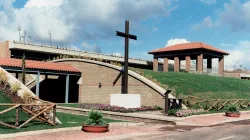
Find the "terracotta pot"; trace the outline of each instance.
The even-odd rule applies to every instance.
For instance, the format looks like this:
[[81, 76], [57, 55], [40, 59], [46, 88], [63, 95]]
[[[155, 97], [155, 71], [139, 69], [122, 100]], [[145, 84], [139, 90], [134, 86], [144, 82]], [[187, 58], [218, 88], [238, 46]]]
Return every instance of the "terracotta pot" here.
[[240, 113], [227, 112], [225, 112], [226, 116], [231, 117], [240, 117]]
[[91, 126], [83, 124], [82, 125], [82, 131], [96, 133], [100, 133], [107, 132], [109, 127], [109, 124], [105, 126]]

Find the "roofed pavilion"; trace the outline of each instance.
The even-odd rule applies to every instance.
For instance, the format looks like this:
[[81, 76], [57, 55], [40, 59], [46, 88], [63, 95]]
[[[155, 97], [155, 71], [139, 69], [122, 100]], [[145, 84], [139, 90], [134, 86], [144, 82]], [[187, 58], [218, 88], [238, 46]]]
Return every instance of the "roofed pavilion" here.
[[180, 63], [181, 59], [186, 61], [186, 66], [185, 70], [189, 73], [191, 66], [190, 61], [192, 60], [196, 60], [196, 70], [199, 74], [203, 72], [203, 59], [207, 59], [207, 67], [208, 69], [212, 69], [212, 59], [214, 58], [218, 58], [219, 60], [218, 73], [223, 76], [224, 70], [224, 57], [225, 55], [229, 55], [229, 53], [211, 46], [201, 42], [191, 42], [193, 43], [189, 43], [179, 44], [158, 49], [148, 52], [149, 54], [153, 54], [154, 58], [153, 65], [153, 69], [154, 71], [158, 71], [158, 58], [163, 58], [164, 60], [164, 64], [163, 71], [168, 72], [168, 60], [174, 60], [174, 72], [179, 72], [180, 68]]

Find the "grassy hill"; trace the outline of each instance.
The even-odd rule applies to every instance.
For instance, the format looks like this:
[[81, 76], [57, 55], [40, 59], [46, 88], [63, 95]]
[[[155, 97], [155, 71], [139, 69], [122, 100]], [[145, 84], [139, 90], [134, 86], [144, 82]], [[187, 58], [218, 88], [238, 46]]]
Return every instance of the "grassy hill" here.
[[250, 99], [250, 81], [232, 78], [222, 77], [218, 77], [206, 75], [193, 74], [180, 72], [179, 73], [169, 72], [168, 73], [162, 72], [155, 72], [151, 70], [146, 70], [140, 69], [139, 71], [143, 72], [145, 76], [149, 76], [151, 77], [162, 84], [167, 85], [169, 88], [174, 89], [177, 96], [178, 98], [178, 95], [191, 95], [203, 98], [212, 99], [218, 98], [231, 99], [236, 99], [236, 98], [240, 99], [245, 98]]

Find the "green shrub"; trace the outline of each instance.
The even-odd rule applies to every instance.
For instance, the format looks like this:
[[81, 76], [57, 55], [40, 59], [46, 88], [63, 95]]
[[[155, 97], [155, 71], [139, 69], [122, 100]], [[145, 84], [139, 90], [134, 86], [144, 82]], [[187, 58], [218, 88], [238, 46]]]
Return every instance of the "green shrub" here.
[[172, 109], [168, 110], [168, 115], [171, 116], [175, 116], [176, 114], [176, 112], [180, 109]]
[[89, 112], [88, 116], [89, 118], [85, 121], [84, 122], [85, 125], [96, 126], [104, 126], [108, 124], [107, 122], [103, 120], [103, 116], [101, 112], [99, 111], [94, 111], [93, 109]]
[[164, 109], [160, 106], [156, 105], [154, 107], [155, 110], [162, 110]]
[[238, 113], [239, 113], [239, 108], [237, 106], [233, 105], [228, 105], [230, 106], [226, 106], [225, 110], [227, 111], [225, 112]]

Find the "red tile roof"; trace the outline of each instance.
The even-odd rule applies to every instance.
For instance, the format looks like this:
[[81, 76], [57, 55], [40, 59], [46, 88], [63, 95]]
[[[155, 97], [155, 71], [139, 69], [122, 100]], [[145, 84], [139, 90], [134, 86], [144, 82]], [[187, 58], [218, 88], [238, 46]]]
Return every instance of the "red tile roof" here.
[[[27, 60], [25, 61], [26, 65], [26, 68], [34, 69], [45, 70], [57, 71], [68, 72], [81, 72], [70, 64], [56, 63], [51, 62], [37, 61], [31, 60]], [[22, 66], [22, 59], [6, 58], [0, 58], [0, 66], [17, 67], [21, 68]]]
[[204, 49], [216, 52], [221, 53], [225, 55], [229, 55], [229, 53], [219, 49], [213, 47], [204, 43], [200, 42], [194, 42], [190, 43], [178, 44], [166, 47], [159, 49], [154, 50], [148, 53], [151, 54], [152, 54], [160, 52], [168, 52], [172, 51], [187, 50], [200, 49]]

